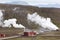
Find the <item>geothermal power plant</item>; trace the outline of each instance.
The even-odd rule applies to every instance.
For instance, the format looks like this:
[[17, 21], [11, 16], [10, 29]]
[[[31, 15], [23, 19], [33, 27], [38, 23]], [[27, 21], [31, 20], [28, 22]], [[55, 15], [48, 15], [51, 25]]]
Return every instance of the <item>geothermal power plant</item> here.
[[[6, 39], [18, 37], [34, 37], [38, 35], [42, 36], [46, 35], [44, 36], [48, 35], [52, 36], [50, 35], [55, 35], [55, 33], [59, 33], [59, 31], [60, 31], [58, 26], [55, 24], [54, 23], [53, 21], [52, 23], [52, 18], [50, 17], [45, 17], [40, 15], [40, 12], [39, 14], [37, 10], [39, 8], [36, 8], [36, 10], [33, 12], [31, 12], [31, 10], [27, 11], [25, 11], [29, 9], [24, 9], [24, 7], [22, 8], [21, 9], [22, 5], [21, 7], [17, 6], [18, 7], [14, 6], [11, 5], [11, 9], [9, 8], [10, 6], [8, 4], [6, 5], [3, 4], [2, 7], [0, 5], [0, 38], [2, 39]], [[4, 6], [6, 7], [8, 8], [4, 8]], [[31, 9], [33, 10], [35, 9]], [[26, 7], [25, 6], [25, 8], [26, 8]], [[39, 9], [39, 11], [40, 11], [40, 10]], [[50, 33], [50, 34], [49, 35], [49, 33]], [[57, 36], [57, 35], [56, 34], [56, 36]]]

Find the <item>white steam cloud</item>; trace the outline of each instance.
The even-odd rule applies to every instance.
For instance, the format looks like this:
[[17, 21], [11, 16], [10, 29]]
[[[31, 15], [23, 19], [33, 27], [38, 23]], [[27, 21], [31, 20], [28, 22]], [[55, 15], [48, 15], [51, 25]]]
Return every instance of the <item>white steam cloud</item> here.
[[3, 15], [2, 11], [3, 11], [5, 10], [0, 10], [0, 26], [3, 27], [12, 27], [13, 26], [15, 28], [24, 28], [26, 27], [21, 24], [17, 24], [16, 22], [18, 20], [14, 18], [3, 21]]
[[27, 20], [32, 22], [36, 22], [34, 23], [37, 24], [41, 26], [42, 28], [51, 30], [55, 30], [60, 29], [55, 25], [53, 24], [50, 18], [46, 18], [39, 16], [36, 12], [32, 14], [28, 14], [27, 16]]
[[3, 27], [12, 27], [13, 26], [15, 28], [24, 28], [26, 27], [21, 24], [18, 24], [16, 23], [17, 19], [13, 18], [14, 19], [9, 19], [4, 21], [4, 23]]
[[4, 25], [3, 24], [3, 15], [2, 11], [4, 10], [0, 10], [0, 26]]

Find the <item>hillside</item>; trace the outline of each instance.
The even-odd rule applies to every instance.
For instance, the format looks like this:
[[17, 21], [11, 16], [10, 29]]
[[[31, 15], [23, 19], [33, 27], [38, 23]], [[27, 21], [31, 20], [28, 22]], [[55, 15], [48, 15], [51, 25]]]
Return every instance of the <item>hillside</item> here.
[[42, 14], [39, 14], [46, 17], [50, 17], [52, 19], [52, 23], [53, 21], [59, 28], [60, 26], [60, 8], [40, 8], [40, 13]]
[[[59, 28], [60, 24], [60, 9], [58, 8], [40, 8], [32, 6], [29, 6], [25, 5], [27, 6], [20, 5], [16, 5], [4, 4], [0, 4], [0, 9], [4, 9], [6, 11], [3, 11], [4, 15], [4, 20], [12, 18], [16, 18], [17, 19], [17, 23], [21, 23], [22, 24], [28, 28], [33, 28], [31, 29], [36, 28], [37, 28], [37, 25], [29, 25], [27, 21], [27, 13], [32, 13], [36, 12], [40, 15], [44, 17], [49, 17], [53, 20], [51, 21], [54, 22]], [[17, 8], [17, 9], [16, 10], [16, 8]]]

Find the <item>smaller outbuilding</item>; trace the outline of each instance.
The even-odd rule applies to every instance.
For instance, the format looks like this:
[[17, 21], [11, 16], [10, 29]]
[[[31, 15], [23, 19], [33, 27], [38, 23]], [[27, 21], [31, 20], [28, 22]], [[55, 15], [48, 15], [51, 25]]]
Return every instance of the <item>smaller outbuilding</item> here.
[[7, 34], [0, 34], [0, 38], [3, 37], [7, 36], [5, 35]]
[[36, 36], [36, 33], [34, 32], [24, 32], [24, 35], [22, 36]]

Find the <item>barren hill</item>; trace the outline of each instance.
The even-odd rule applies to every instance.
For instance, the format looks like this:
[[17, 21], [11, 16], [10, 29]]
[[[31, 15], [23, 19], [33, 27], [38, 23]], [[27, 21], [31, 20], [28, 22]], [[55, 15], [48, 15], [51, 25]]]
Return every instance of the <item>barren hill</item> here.
[[36, 25], [34, 26], [35, 25], [32, 26], [28, 24], [27, 19], [27, 15], [28, 13], [32, 13], [36, 12], [40, 15], [44, 17], [50, 17], [52, 19], [52, 23], [53, 22], [58, 26], [60, 26], [60, 8], [40, 8], [32, 6], [29, 6], [25, 5], [27, 6], [20, 5], [16, 5], [4, 4], [0, 4], [0, 9], [4, 9], [6, 11], [3, 11], [4, 15], [4, 21], [5, 19], [16, 18], [18, 20], [17, 23], [20, 23], [29, 28], [32, 28], [30, 27], [34, 28], [35, 27], [36, 29]]

